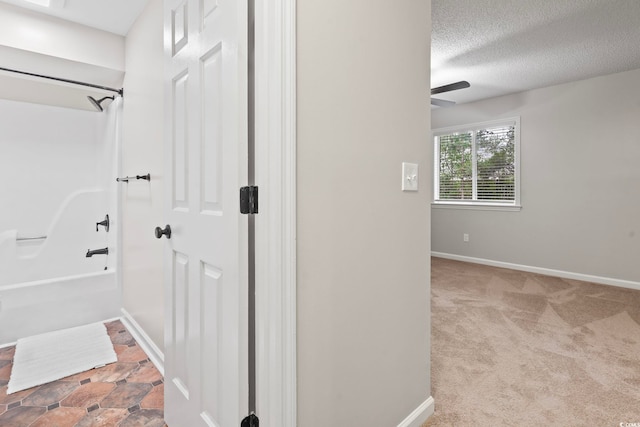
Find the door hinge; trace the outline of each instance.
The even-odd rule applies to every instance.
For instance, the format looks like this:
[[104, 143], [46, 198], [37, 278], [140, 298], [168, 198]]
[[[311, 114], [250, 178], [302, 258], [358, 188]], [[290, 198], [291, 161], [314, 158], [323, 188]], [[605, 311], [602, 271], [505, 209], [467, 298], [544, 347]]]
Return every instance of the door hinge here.
[[240, 214], [258, 214], [258, 186], [245, 186], [240, 189]]
[[254, 414], [252, 413], [243, 420], [241, 424], [241, 427], [259, 427], [259, 421], [258, 417]]

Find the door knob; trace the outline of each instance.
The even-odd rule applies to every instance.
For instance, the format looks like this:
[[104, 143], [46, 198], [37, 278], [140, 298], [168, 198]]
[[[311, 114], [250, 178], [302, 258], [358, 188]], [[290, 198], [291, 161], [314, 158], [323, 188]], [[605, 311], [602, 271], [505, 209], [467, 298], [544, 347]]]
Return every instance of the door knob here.
[[166, 235], [167, 239], [171, 239], [171, 229], [170, 225], [166, 225], [164, 229], [157, 227], [155, 229], [155, 237], [159, 239], [161, 239], [163, 235]]

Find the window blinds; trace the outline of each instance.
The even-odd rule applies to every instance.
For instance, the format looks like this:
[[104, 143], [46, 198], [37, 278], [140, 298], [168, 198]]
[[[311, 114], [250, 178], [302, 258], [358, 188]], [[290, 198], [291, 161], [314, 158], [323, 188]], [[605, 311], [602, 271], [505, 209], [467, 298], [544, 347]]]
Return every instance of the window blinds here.
[[515, 147], [514, 140], [515, 126], [510, 126], [479, 130], [476, 135], [477, 189], [477, 200], [488, 200], [511, 201], [515, 200]]
[[516, 159], [515, 152], [516, 148], [515, 133], [516, 129], [514, 124], [506, 124], [478, 129], [468, 130], [436, 136], [438, 166], [436, 200], [447, 201], [492, 202], [513, 203], [516, 199]]
[[473, 195], [472, 138], [472, 132], [466, 133], [446, 135], [439, 137], [440, 147], [440, 165], [439, 188], [439, 198], [445, 200], [471, 200]]

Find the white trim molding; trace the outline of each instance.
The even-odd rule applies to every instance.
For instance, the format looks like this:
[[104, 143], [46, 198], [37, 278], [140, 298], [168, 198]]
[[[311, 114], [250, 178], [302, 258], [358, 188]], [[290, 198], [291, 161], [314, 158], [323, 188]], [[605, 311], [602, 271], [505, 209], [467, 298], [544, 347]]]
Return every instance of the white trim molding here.
[[431, 255], [435, 257], [485, 265], [496, 267], [522, 271], [551, 276], [582, 281], [631, 289], [636, 290], [640, 290], [640, 282], [597, 276], [540, 267], [530, 266], [505, 262], [485, 259], [466, 256], [439, 252], [432, 252]]
[[256, 137], [255, 182], [260, 188], [260, 214], [256, 216], [256, 350], [257, 414], [263, 427], [295, 427], [297, 423], [296, 352], [296, 0], [274, 0], [267, 2], [256, 2], [255, 17], [255, 133]]
[[434, 399], [431, 396], [426, 400], [399, 424], [398, 427], [421, 427], [426, 420], [434, 413], [435, 405]]
[[122, 316], [121, 320], [123, 324], [131, 334], [138, 344], [147, 355], [150, 360], [162, 375], [164, 376], [164, 355], [161, 349], [157, 346], [134, 318], [123, 308], [121, 308]]
[[498, 211], [521, 211], [522, 207], [521, 205], [493, 204], [481, 204], [466, 203], [444, 202], [432, 202], [430, 207], [437, 209], [450, 209], [473, 210]]

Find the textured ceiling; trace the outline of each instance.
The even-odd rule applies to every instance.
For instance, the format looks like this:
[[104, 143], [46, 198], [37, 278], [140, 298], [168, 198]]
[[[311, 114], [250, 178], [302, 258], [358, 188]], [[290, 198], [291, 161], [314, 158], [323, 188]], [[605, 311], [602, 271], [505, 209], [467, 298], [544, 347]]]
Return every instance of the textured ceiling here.
[[[472, 83], [470, 88], [436, 96], [461, 103], [633, 69], [640, 68], [640, 0], [432, 0], [432, 65], [431, 86], [435, 87], [464, 79]], [[20, 0], [0, 0], [6, 2], [121, 35], [125, 35], [146, 4], [148, 0], [52, 0], [53, 8], [45, 8]]]
[[431, 83], [434, 87], [461, 80], [469, 81], [472, 88], [436, 95], [437, 98], [463, 103], [603, 75], [640, 68], [640, 0], [432, 0], [432, 46]]
[[146, 5], [148, 0], [51, 0], [51, 7], [42, 7], [24, 0], [0, 0], [0, 1], [22, 7], [70, 21], [124, 36], [128, 31]]

